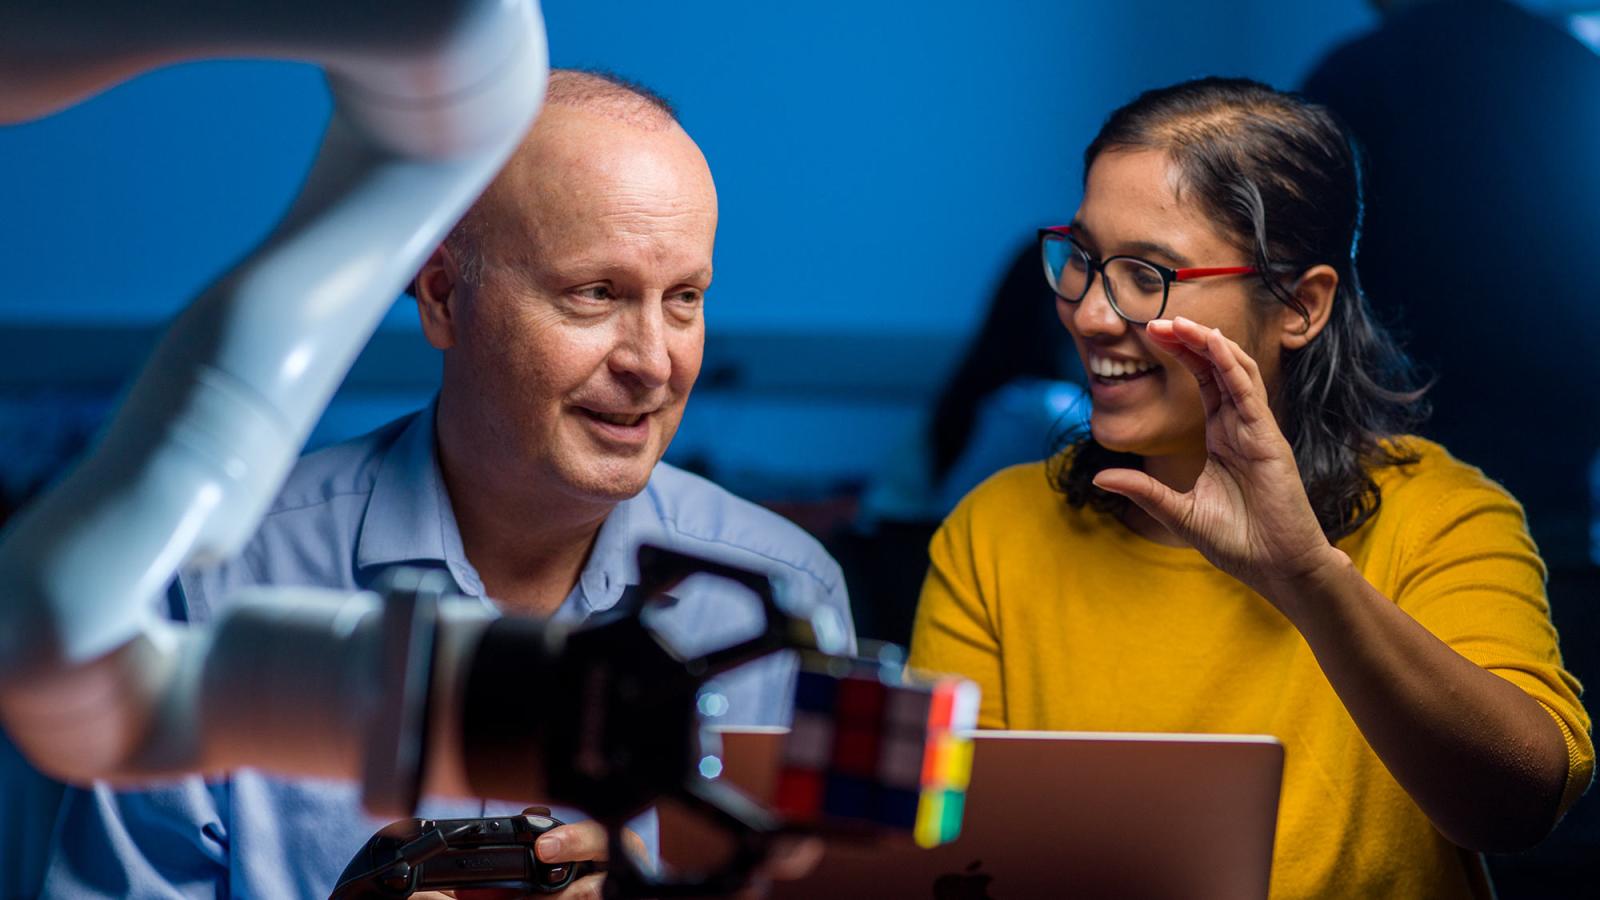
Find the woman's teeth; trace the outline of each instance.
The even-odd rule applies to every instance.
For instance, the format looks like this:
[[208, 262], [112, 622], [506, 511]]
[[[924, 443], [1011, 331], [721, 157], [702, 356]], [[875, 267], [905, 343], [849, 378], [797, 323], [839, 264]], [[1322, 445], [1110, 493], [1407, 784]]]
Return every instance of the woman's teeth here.
[[1092, 374], [1100, 377], [1113, 378], [1137, 375], [1150, 371], [1156, 368], [1154, 364], [1142, 361], [1124, 361], [1105, 357], [1091, 356], [1089, 360], [1089, 368]]

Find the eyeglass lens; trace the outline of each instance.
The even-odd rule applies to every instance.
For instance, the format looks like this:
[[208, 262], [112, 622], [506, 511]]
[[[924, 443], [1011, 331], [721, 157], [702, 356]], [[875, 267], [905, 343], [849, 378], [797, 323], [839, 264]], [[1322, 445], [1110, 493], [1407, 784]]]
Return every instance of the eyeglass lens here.
[[[1161, 315], [1166, 289], [1165, 280], [1161, 272], [1153, 266], [1133, 258], [1117, 257], [1106, 262], [1101, 269], [1113, 307], [1124, 318], [1137, 323], [1146, 322]], [[1042, 243], [1046, 275], [1053, 290], [1064, 299], [1073, 302], [1082, 300], [1087, 293], [1095, 265], [1083, 250], [1064, 236], [1048, 235]]]

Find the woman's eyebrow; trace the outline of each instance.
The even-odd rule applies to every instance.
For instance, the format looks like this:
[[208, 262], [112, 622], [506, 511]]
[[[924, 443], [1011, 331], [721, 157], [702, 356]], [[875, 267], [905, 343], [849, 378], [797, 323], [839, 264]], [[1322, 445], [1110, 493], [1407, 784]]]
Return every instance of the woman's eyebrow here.
[[[1189, 259], [1169, 246], [1155, 241], [1135, 241], [1127, 244], [1118, 245], [1116, 253], [1108, 253], [1104, 247], [1098, 248], [1100, 252], [1109, 255], [1153, 256], [1164, 262], [1168, 262], [1175, 268], [1184, 268], [1191, 264]], [[1079, 218], [1074, 218], [1069, 226], [1074, 234], [1082, 238], [1085, 243], [1095, 243], [1093, 233]]]
[[1132, 251], [1132, 255], [1161, 257], [1164, 261], [1171, 263], [1175, 268], [1183, 268], [1190, 265], [1189, 258], [1177, 252], [1169, 246], [1158, 242], [1148, 241], [1136, 241], [1125, 246]]

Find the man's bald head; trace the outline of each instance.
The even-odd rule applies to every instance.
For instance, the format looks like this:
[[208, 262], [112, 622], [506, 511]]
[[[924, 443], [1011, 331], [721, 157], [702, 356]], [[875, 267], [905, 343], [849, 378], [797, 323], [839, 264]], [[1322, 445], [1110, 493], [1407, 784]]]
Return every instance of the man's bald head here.
[[[675, 109], [668, 100], [653, 90], [610, 73], [571, 69], [553, 69], [550, 73], [543, 107], [538, 119], [506, 168], [532, 153], [531, 146], [564, 123], [563, 112], [578, 112], [640, 131], [681, 130]], [[444, 240], [445, 246], [458, 265], [462, 279], [471, 285], [481, 282], [483, 264], [482, 241], [485, 228], [490, 226], [484, 215], [490, 193], [504, 187], [498, 177]]]
[[578, 108], [624, 121], [636, 127], [648, 129], [664, 128], [677, 123], [677, 114], [670, 102], [653, 90], [610, 73], [568, 69], [554, 69], [550, 74], [544, 106]]
[[414, 286], [425, 337], [445, 355], [436, 419], [441, 459], [452, 494], [471, 481], [485, 499], [518, 492], [522, 508], [589, 520], [642, 490], [675, 432], [700, 367], [704, 337], [703, 297], [710, 285], [717, 216], [716, 190], [703, 154], [659, 100], [637, 88], [586, 73], [556, 73], [542, 114], [454, 235], [424, 266]]

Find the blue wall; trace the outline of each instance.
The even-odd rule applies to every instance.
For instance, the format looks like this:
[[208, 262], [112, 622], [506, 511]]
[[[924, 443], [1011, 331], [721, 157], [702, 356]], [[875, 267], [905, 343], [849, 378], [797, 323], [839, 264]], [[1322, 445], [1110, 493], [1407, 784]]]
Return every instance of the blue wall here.
[[[1081, 148], [1106, 112], [1141, 88], [1202, 73], [1238, 73], [1291, 85], [1316, 55], [1369, 20], [1358, 0], [1322, 3], [1313, 13], [1262, 0], [1204, 3], [1151, 0], [1111, 4], [1033, 0], [784, 4], [554, 0], [545, 9], [555, 64], [604, 67], [648, 83], [674, 99], [710, 159], [720, 187], [723, 214], [712, 303], [713, 326], [744, 330], [895, 329], [958, 333], [974, 320], [984, 293], [1019, 235], [1071, 212]], [[280, 63], [197, 63], [152, 74], [45, 121], [0, 130], [0, 262], [12, 277], [0, 297], [0, 320], [154, 321], [166, 317], [262, 235], [285, 207], [314, 151], [329, 106], [317, 73], [307, 67]]]
[[[833, 482], [864, 476], [917, 417], [977, 320], [993, 283], [1032, 228], [1063, 220], [1076, 207], [1080, 152], [1108, 111], [1144, 88], [1204, 74], [1243, 74], [1292, 87], [1320, 54], [1373, 21], [1361, 0], [1302, 5], [1259, 0], [1087, 2], [1079, 1], [776, 3], [551, 0], [545, 9], [554, 64], [609, 69], [651, 85], [674, 100], [711, 162], [722, 202], [715, 283], [709, 296], [708, 370], [732, 374], [700, 389], [672, 452], [754, 491], [784, 480]], [[50, 407], [63, 430], [82, 432], [102, 415], [110, 385], [142, 359], [148, 334], [260, 239], [288, 205], [316, 148], [330, 106], [318, 71], [277, 62], [206, 62], [152, 73], [50, 119], [0, 130], [0, 272], [0, 434]], [[344, 390], [312, 442], [324, 442], [371, 426], [426, 396], [415, 376], [432, 362], [419, 337], [373, 362], [364, 385]], [[17, 463], [14, 442], [0, 457], [0, 489], [36, 481], [38, 462]], [[384, 327], [401, 339], [416, 330], [415, 312], [402, 300]], [[36, 436], [34, 458], [58, 441]], [[846, 347], [875, 349], [845, 361]]]

